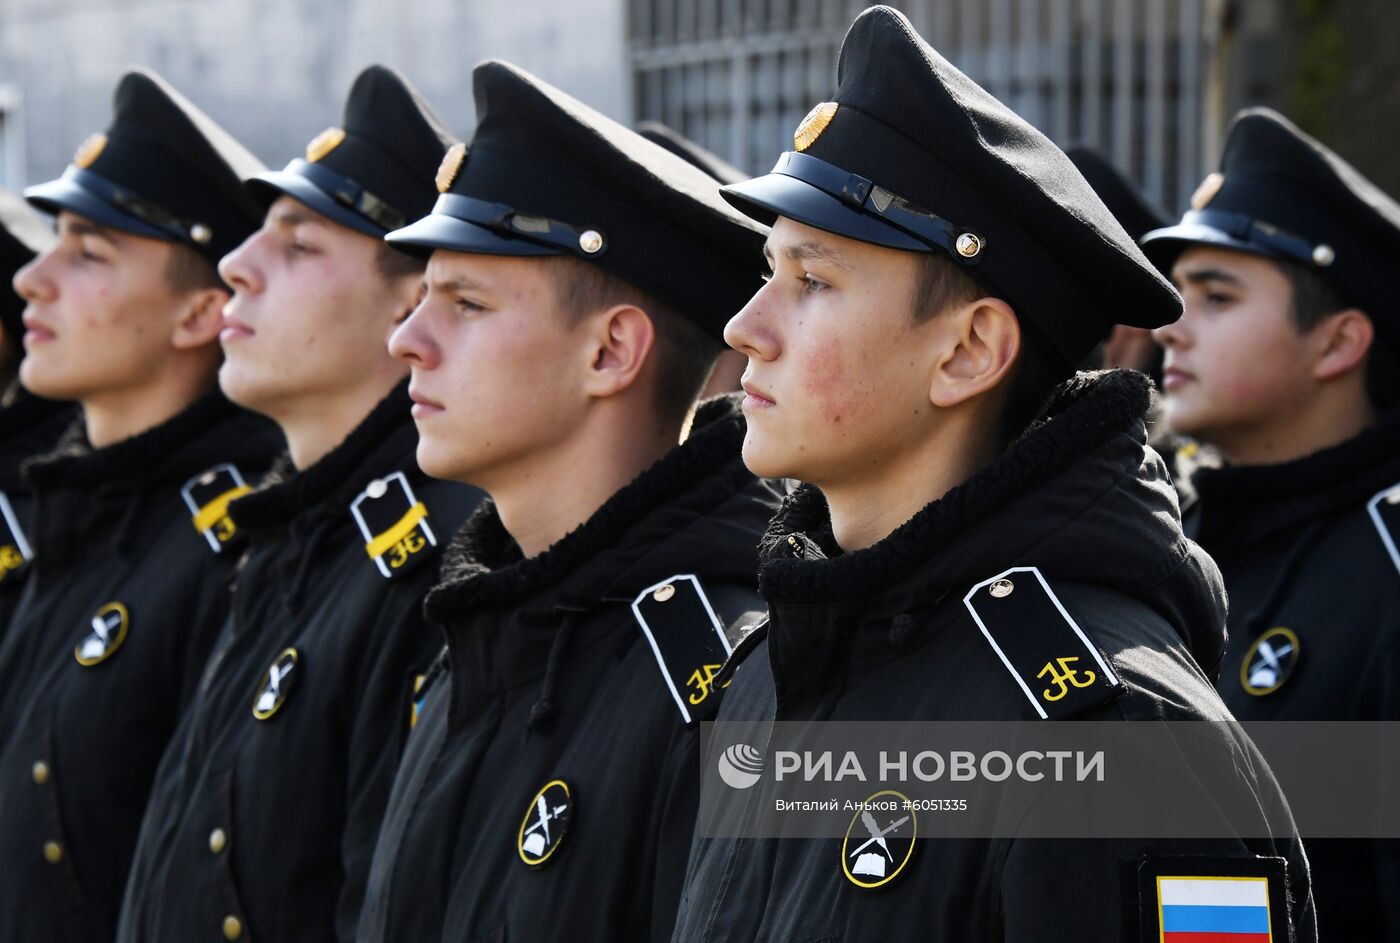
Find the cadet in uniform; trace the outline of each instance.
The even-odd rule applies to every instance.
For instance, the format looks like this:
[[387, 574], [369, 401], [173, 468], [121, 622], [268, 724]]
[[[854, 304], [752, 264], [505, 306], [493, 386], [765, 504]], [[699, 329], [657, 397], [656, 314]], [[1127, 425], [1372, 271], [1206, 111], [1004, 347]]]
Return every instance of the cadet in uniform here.
[[[812, 109], [770, 175], [723, 190], [732, 203], [773, 226], [766, 248], [772, 279], [726, 327], [727, 342], [747, 353], [744, 461], [758, 474], [802, 479], [765, 535], [759, 579], [770, 621], [739, 644], [720, 680], [733, 676], [718, 717], [723, 721], [1229, 720], [1206, 675], [1221, 655], [1224, 603], [1215, 566], [1182, 535], [1166, 468], [1145, 443], [1148, 380], [1127, 370], [1067, 377], [1114, 321], [1155, 328], [1178, 317], [1181, 304], [1059, 149], [930, 49], [901, 13], [877, 6], [858, 16], [841, 50], [835, 99]], [[1115, 839], [927, 839], [910, 820], [880, 835], [902, 852], [878, 881], [841, 839], [696, 837], [675, 936], [676, 941], [799, 940], [1158, 941], [1163, 930], [1211, 929], [1209, 924], [1159, 924], [1158, 874], [1207, 885], [1240, 906], [1256, 939], [1315, 939], [1306, 861], [1296, 840], [1220, 838], [1184, 842]], [[1246, 739], [1230, 737], [1220, 792], [1191, 798], [1260, 810], [1279, 807], [1276, 784]], [[1286, 809], [1281, 820], [1232, 822], [1242, 835], [1290, 834]], [[730, 790], [729, 808], [757, 814], [767, 792]], [[1259, 877], [1237, 888], [1210, 875]]]
[[0, 190], [0, 276], [6, 283], [0, 286], [0, 639], [4, 636], [33, 549], [28, 538], [32, 527], [32, 494], [20, 470], [24, 460], [53, 448], [62, 432], [72, 423], [76, 412], [72, 404], [33, 396], [17, 380], [18, 367], [23, 355], [23, 299], [8, 286], [14, 275], [53, 240], [52, 226], [23, 200], [7, 191]]
[[[1386, 721], [1400, 719], [1400, 343], [1400, 309], [1394, 272], [1400, 253], [1400, 206], [1332, 152], [1274, 112], [1258, 109], [1239, 114], [1228, 134], [1219, 171], [1206, 178], [1179, 224], [1147, 234], [1144, 249], [1176, 282], [1186, 301], [1186, 315], [1155, 333], [1167, 350], [1165, 417], [1173, 432], [1214, 446], [1228, 464], [1197, 470], [1189, 480], [1197, 499], [1186, 510], [1187, 531], [1220, 563], [1230, 600], [1230, 633], [1217, 689], [1234, 714], [1243, 720]], [[1400, 936], [1400, 842], [1310, 841], [1320, 929], [1325, 939], [1380, 939]]]
[[28, 541], [34, 554], [0, 651], [0, 861], [0, 938], [8, 941], [110, 941], [152, 776], [227, 609], [227, 583], [240, 543], [223, 510], [241, 483], [266, 470], [279, 442], [274, 426], [229, 404], [215, 386], [221, 311], [230, 295], [214, 268], [218, 259], [257, 226], [257, 207], [243, 192], [242, 177], [262, 166], [225, 132], [158, 77], [138, 70], [119, 79], [111, 127], [85, 141], [62, 178], [25, 191], [31, 203], [58, 216], [57, 241], [19, 272], [13, 284], [26, 302], [22, 383], [34, 394], [79, 402], [83, 416], [52, 451], [25, 466], [36, 504]]
[[431, 680], [396, 782], [374, 860], [359, 940], [665, 940], [672, 924], [696, 809], [697, 722], [711, 716], [721, 693], [711, 681], [753, 605], [757, 538], [777, 503], [776, 491], [747, 472], [738, 453], [744, 426], [735, 398], [707, 401], [687, 423], [714, 360], [723, 322], [758, 283], [752, 260], [762, 230], [723, 204], [712, 177], [508, 63], [487, 62], [473, 76], [479, 126], [470, 147], [450, 152], [437, 182], [443, 192], [432, 214], [388, 238], [430, 255], [427, 297], [390, 344], [411, 366], [421, 466], [435, 476], [477, 483], [493, 498], [455, 537], [425, 610], [446, 636], [446, 658]]
[[231, 612], [186, 718], [159, 771], [133, 866], [118, 939], [146, 943], [239, 940], [347, 941], [353, 937], [373, 843], [412, 710], [413, 687], [441, 646], [421, 617], [421, 600], [435, 571], [440, 548], [479, 498], [469, 487], [426, 480], [412, 460], [416, 441], [403, 367], [386, 352], [387, 336], [417, 303], [423, 263], [382, 243], [384, 233], [429, 210], [434, 196], [432, 176], [450, 140], [437, 117], [397, 73], [373, 66], [358, 76], [349, 93], [342, 124], [317, 135], [302, 158], [250, 182], [250, 189], [268, 208], [262, 228], [222, 261], [221, 270], [236, 292], [225, 313], [223, 387], [230, 397], [275, 419], [286, 435], [290, 451], [257, 490], [231, 505], [232, 518], [252, 543], [235, 578]]

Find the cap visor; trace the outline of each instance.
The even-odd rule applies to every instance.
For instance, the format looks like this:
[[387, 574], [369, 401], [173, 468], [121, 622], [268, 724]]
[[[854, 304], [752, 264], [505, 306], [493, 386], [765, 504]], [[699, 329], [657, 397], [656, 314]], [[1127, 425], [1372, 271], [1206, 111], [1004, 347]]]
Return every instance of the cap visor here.
[[1237, 239], [1225, 232], [1199, 223], [1183, 223], [1150, 231], [1141, 237], [1139, 243], [1145, 255], [1162, 271], [1168, 271], [1182, 251], [1191, 245], [1207, 245], [1270, 258], [1274, 257], [1259, 246]]
[[781, 174], [770, 174], [733, 185], [722, 187], [720, 192], [724, 199], [741, 212], [771, 227], [778, 215], [838, 235], [877, 245], [904, 250], [927, 252], [932, 251], [932, 247], [873, 217], [845, 204], [820, 189], [797, 178]]
[[563, 254], [561, 250], [528, 240], [502, 235], [490, 229], [441, 213], [432, 213], [405, 227], [392, 232], [385, 237], [388, 243], [413, 254], [425, 257], [438, 249], [474, 254], [513, 256], [551, 256]]
[[26, 188], [23, 192], [29, 203], [42, 211], [55, 215], [64, 210], [77, 214], [99, 225], [125, 232], [169, 242], [174, 241], [169, 233], [148, 224], [116, 208], [83, 188], [71, 179], [62, 178]]
[[278, 196], [285, 195], [292, 197], [317, 213], [340, 225], [375, 238], [382, 238], [386, 233], [385, 229], [339, 203], [310, 181], [298, 174], [285, 171], [270, 171], [258, 175], [246, 181], [245, 185], [250, 195], [266, 209]]

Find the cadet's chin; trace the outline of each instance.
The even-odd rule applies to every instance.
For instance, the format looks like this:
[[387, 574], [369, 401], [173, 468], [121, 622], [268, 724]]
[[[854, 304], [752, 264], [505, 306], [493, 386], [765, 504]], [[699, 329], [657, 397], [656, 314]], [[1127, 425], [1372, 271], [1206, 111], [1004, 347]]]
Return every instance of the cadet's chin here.
[[465, 482], [470, 471], [468, 463], [463, 461], [461, 456], [452, 454], [451, 449], [444, 447], [432, 437], [424, 435], [420, 432], [420, 438], [416, 450], [416, 459], [421, 470], [430, 477], [442, 480]]
[[221, 390], [225, 397], [237, 405], [255, 412], [266, 413], [265, 409], [260, 408], [273, 398], [258, 380], [255, 371], [250, 371], [243, 366], [226, 357], [218, 373], [218, 382]]
[[44, 356], [30, 353], [20, 363], [18, 374], [21, 385], [33, 395], [54, 400], [73, 400], [78, 398], [79, 390], [75, 384], [67, 381], [60, 369], [51, 369]]
[[1162, 420], [1170, 431], [1176, 434], [1202, 439], [1209, 433], [1210, 424], [1207, 416], [1203, 415], [1201, 410], [1182, 397], [1167, 396], [1163, 402]]
[[794, 463], [784, 450], [776, 446], [771, 437], [757, 435], [751, 426], [746, 433], [742, 449], [742, 457], [747, 468], [757, 476], [767, 478], [775, 478], [796, 477], [794, 471]]

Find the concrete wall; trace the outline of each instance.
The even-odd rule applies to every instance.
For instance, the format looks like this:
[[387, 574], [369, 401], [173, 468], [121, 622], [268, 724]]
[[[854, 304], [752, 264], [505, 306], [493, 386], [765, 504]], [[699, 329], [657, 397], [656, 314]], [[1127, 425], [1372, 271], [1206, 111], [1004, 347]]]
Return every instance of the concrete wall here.
[[302, 152], [306, 142], [323, 128], [339, 122], [344, 96], [355, 73], [375, 61], [401, 69], [458, 132], [469, 134], [474, 118], [470, 78], [472, 66], [485, 57], [504, 58], [523, 66], [613, 116], [625, 120], [632, 114], [623, 0], [0, 0], [0, 175], [0, 184], [13, 188], [60, 174], [84, 136], [107, 125], [111, 91], [124, 66], [138, 62], [162, 74], [269, 164], [279, 166]]

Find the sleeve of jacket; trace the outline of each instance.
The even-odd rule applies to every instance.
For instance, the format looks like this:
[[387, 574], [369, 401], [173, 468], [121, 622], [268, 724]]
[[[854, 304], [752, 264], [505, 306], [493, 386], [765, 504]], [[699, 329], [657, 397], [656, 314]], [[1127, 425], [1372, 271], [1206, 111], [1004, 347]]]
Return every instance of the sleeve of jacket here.
[[[1285, 859], [1289, 906], [1286, 918], [1292, 929], [1291, 935], [1276, 918], [1274, 939], [1314, 943], [1317, 938], [1308, 865], [1297, 838], [1256, 836], [1295, 834], [1290, 813], [1264, 760], [1222, 736], [1224, 728], [1211, 724], [1203, 741], [1222, 751], [1213, 763], [1204, 752], [1194, 752], [1188, 766], [1166, 754], [1132, 750], [1133, 763], [1143, 767], [1141, 781], [1161, 784], [1159, 794], [1138, 796], [1140, 803], [1178, 810], [1189, 809], [1189, 827], [1210, 838], [1013, 838], [1006, 841], [994, 899], [1000, 912], [991, 916], [1003, 927], [1003, 943], [1032, 943], [1053, 938], [1088, 943], [1158, 939], [1157, 932], [1144, 933], [1159, 915], [1156, 881], [1143, 883], [1140, 876], [1157, 860], [1199, 859], [1206, 878], [1211, 874], [1209, 862], [1227, 861], [1266, 875], [1274, 872], [1260, 859]], [[1082, 790], [1083, 807], [1057, 802], [1058, 815], [1083, 822], [1086, 833], [1105, 811]], [[1115, 740], [1151, 721], [1138, 721], [1102, 740], [1112, 755]], [[1032, 805], [1022, 821], [1029, 822], [1046, 812]]]
[[352, 943], [363, 902], [373, 852], [409, 723], [414, 675], [425, 672], [441, 643], [434, 628], [421, 617], [422, 583], [413, 581], [393, 586], [375, 618], [365, 624], [366, 631], [358, 641], [362, 655], [358, 682], [354, 687], [356, 709], [347, 729], [346, 821], [341, 845], [344, 879], [337, 909], [337, 940]]

